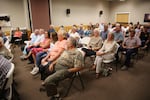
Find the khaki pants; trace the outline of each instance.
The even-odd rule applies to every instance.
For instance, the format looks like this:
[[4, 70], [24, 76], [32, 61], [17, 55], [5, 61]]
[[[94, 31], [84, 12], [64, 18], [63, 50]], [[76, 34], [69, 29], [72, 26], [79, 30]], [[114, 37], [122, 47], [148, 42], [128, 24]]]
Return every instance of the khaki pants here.
[[94, 63], [96, 66], [96, 73], [100, 73], [101, 70], [102, 72], [102, 67], [101, 64], [102, 66], [102, 61], [103, 59], [107, 60], [111, 59], [110, 60], [114, 58], [114, 54], [107, 54], [100, 56], [96, 56]]

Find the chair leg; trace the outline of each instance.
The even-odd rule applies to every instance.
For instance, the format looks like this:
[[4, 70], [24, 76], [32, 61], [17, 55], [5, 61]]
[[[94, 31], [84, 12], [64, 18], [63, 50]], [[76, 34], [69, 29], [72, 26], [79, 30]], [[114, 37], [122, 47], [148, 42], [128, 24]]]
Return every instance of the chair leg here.
[[82, 89], [84, 89], [84, 86], [83, 81], [79, 72], [77, 72], [79, 77], [79, 79], [81, 83]]
[[76, 76], [73, 76], [73, 77], [70, 83], [66, 93], [65, 96], [67, 96], [72, 86], [72, 84]]
[[76, 74], [73, 76], [68, 88], [66, 93], [65, 96], [67, 96], [72, 86], [74, 79], [78, 76], [83, 90], [84, 88], [84, 86], [83, 81], [79, 72], [73, 74]]
[[118, 67], [117, 62], [119, 61], [115, 61], [116, 65], [116, 73], [118, 71]]

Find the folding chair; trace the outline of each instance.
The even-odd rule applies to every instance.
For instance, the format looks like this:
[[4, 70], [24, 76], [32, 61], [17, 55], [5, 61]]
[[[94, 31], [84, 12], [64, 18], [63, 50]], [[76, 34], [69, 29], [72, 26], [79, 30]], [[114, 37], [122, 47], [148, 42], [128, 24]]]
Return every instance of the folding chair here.
[[[13, 86], [13, 79], [14, 67], [15, 69], [13, 62], [11, 65], [11, 69], [9, 71], [6, 76], [6, 79], [2, 88], [2, 95], [1, 93], [2, 99], [7, 100], [12, 100], [13, 89], [12, 84]], [[8, 92], [7, 93], [7, 91], [8, 91]]]
[[12, 57], [8, 60], [11, 62], [13, 61], [14, 57], [14, 56], [11, 52]]
[[80, 72], [75, 72], [70, 79], [71, 79], [71, 83], [70, 81], [69, 86], [67, 89], [67, 91], [65, 95], [66, 97], [68, 95], [74, 81], [74, 79], [78, 77], [82, 87], [83, 90], [84, 88], [84, 86], [83, 81], [81, 77]]

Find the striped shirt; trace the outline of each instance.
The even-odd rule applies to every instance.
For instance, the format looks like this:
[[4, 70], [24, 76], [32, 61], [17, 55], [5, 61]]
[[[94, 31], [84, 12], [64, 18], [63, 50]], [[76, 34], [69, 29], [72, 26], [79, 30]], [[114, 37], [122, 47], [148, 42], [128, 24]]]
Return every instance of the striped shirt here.
[[10, 62], [5, 58], [1, 55], [0, 56], [0, 88], [1, 88], [5, 80], [7, 74], [11, 67], [11, 62]]

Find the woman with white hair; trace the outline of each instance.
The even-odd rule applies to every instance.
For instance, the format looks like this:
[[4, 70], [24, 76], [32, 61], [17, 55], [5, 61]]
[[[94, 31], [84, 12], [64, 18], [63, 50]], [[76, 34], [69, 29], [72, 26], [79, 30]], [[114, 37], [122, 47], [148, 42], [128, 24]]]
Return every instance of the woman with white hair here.
[[114, 34], [110, 33], [109, 33], [107, 38], [104, 43], [102, 47], [99, 51], [96, 52], [96, 58], [94, 62], [94, 64], [92, 68], [95, 69], [96, 69], [96, 78], [99, 78], [100, 74], [100, 72], [104, 71], [103, 70], [102, 66], [100, 65], [102, 65], [102, 61], [103, 59], [107, 60], [111, 59], [110, 60], [114, 58], [115, 57], [116, 49], [118, 48], [117, 45], [116, 41], [114, 39]]
[[86, 48], [82, 48], [82, 52], [83, 50], [85, 54], [85, 56], [89, 56], [96, 55], [96, 51], [97, 51], [102, 47], [102, 43], [103, 41], [101, 37], [100, 36], [100, 32], [98, 28], [96, 28], [96, 30], [95, 28], [93, 32], [94, 34], [91, 38], [90, 36], [90, 40], [88, 46]]
[[9, 51], [4, 45], [3, 39], [4, 38], [0, 37], [0, 55], [3, 55], [7, 60], [8, 58], [8, 60], [12, 58], [12, 55], [10, 51], [9, 53]]

